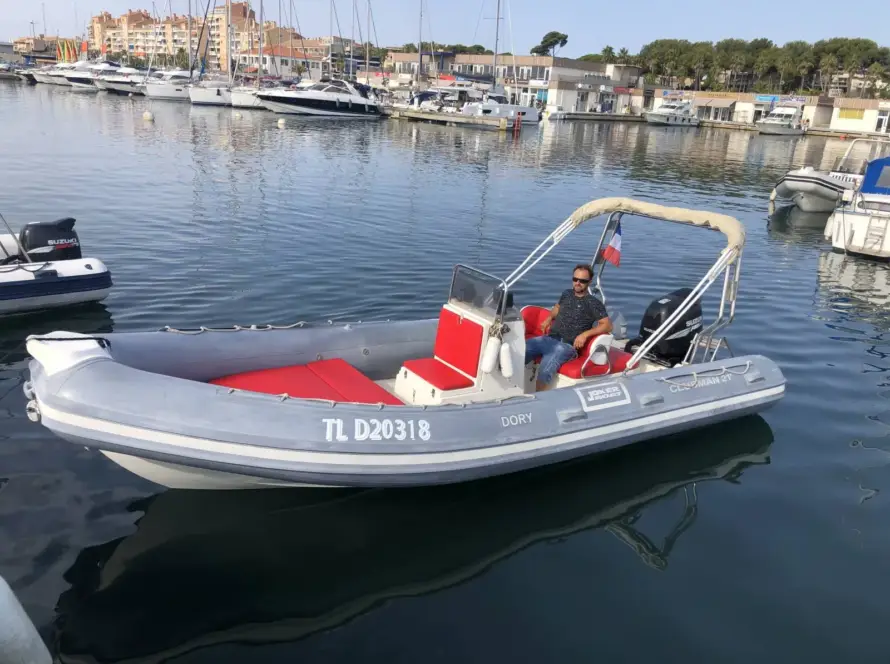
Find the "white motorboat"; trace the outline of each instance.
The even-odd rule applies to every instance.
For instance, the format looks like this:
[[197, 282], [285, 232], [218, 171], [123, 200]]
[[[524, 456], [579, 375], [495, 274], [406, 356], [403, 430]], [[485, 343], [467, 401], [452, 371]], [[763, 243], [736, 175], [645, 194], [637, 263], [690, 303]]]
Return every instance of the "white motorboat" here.
[[802, 121], [803, 109], [799, 106], [787, 106], [777, 106], [763, 119], [755, 123], [759, 133], [767, 135], [785, 135], [798, 136], [804, 133]]
[[695, 115], [693, 106], [691, 101], [680, 100], [678, 101], [668, 101], [652, 111], [645, 112], [645, 118], [648, 124], [667, 126], [698, 127], [701, 121]]
[[222, 80], [205, 80], [190, 85], [188, 89], [188, 95], [192, 105], [231, 106], [231, 87], [228, 81]]
[[36, 83], [39, 83], [49, 85], [54, 83], [50, 76], [50, 72], [55, 69], [56, 65], [47, 66], [36, 68], [32, 70], [32, 75]]
[[[453, 269], [449, 294], [436, 319], [326, 325], [252, 326], [223, 331], [208, 328], [86, 335], [62, 331], [28, 337], [30, 378], [24, 385], [29, 417], [75, 445], [96, 449], [129, 471], [168, 487], [212, 489], [257, 488], [276, 486], [410, 486], [457, 483], [552, 464], [766, 410], [785, 395], [785, 379], [779, 366], [762, 355], [734, 356], [722, 334], [736, 312], [745, 230], [738, 220], [723, 214], [669, 207], [619, 197], [588, 202], [563, 220], [505, 280], [461, 264]], [[514, 305], [514, 286], [587, 220], [607, 216], [592, 264], [595, 291], [605, 300], [601, 281], [607, 262], [603, 250], [612, 244], [625, 220], [661, 221], [724, 234], [725, 242], [714, 264], [696, 285], [656, 297], [642, 315], [638, 336], [626, 340], [620, 331], [591, 338], [576, 358], [562, 365], [548, 389], [537, 390], [538, 362], [525, 362], [526, 339], [540, 335], [547, 307]], [[708, 319], [702, 304], [706, 292], [716, 282], [723, 293]]]
[[461, 110], [462, 114], [466, 115], [481, 116], [493, 118], [507, 118], [511, 124], [518, 118], [523, 122], [538, 123], [541, 119], [541, 114], [538, 108], [510, 104], [505, 95], [489, 94], [483, 101], [466, 103]]
[[143, 94], [147, 97], [153, 99], [159, 99], [175, 101], [190, 101], [189, 84], [191, 79], [191, 75], [188, 71], [180, 70], [174, 70], [162, 73], [160, 77], [156, 80], [150, 78], [146, 80], [143, 89]]
[[96, 64], [91, 64], [85, 67], [76, 68], [66, 73], [65, 77], [74, 90], [78, 90], [94, 92], [100, 90], [96, 83], [100, 76], [117, 71], [120, 67], [116, 63], [108, 62], [103, 62]]
[[379, 103], [368, 95], [371, 87], [338, 79], [316, 83], [302, 89], [271, 89], [261, 90], [255, 94], [265, 107], [276, 113], [293, 114], [317, 117], [365, 119], [379, 119], [382, 115]]
[[845, 191], [840, 202], [828, 219], [825, 228], [824, 237], [831, 242], [834, 250], [867, 257], [885, 260], [890, 259], [890, 156], [870, 161], [861, 182], [855, 189]]
[[880, 153], [881, 147], [890, 148], [890, 141], [857, 138], [853, 140], [843, 155], [831, 171], [817, 171], [810, 166], [790, 171], [778, 181], [770, 196], [771, 210], [777, 197], [788, 199], [804, 212], [828, 212], [833, 211], [845, 191], [854, 189], [861, 183], [867, 161], [863, 159], [854, 159], [850, 156], [857, 145], [869, 144]]
[[45, 82], [49, 84], [60, 86], [70, 87], [71, 85], [67, 78], [67, 74], [78, 68], [84, 68], [89, 65], [84, 61], [80, 61], [75, 63], [62, 63], [55, 65], [45, 72]]
[[74, 229], [75, 220], [71, 217], [56, 221], [27, 223], [17, 235], [7, 226], [8, 234], [0, 235], [0, 315], [16, 314], [64, 306], [100, 301], [107, 296], [112, 286], [111, 273], [99, 259], [82, 257], [80, 241]]
[[142, 95], [147, 73], [148, 72], [130, 67], [121, 67], [117, 71], [108, 74], [100, 75], [94, 82], [97, 88], [112, 93], [128, 95]]

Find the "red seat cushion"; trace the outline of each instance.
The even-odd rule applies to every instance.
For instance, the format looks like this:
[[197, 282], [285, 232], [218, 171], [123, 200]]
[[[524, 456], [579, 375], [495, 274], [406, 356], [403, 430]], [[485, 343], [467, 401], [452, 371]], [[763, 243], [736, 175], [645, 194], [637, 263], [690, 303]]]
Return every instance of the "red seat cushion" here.
[[269, 394], [287, 394], [292, 397], [322, 399], [337, 401], [343, 400], [339, 392], [316, 374], [305, 364], [285, 367], [253, 371], [230, 375], [211, 380], [210, 383], [237, 389]]
[[270, 394], [287, 394], [291, 397], [299, 398], [328, 400], [338, 402], [397, 405], [402, 405], [401, 401], [342, 359], [337, 358], [312, 362], [308, 364], [247, 372], [222, 377], [208, 381], [212, 384], [248, 391]]
[[473, 386], [473, 380], [452, 369], [435, 358], [424, 358], [405, 361], [403, 366], [428, 382], [435, 387], [444, 391], [469, 387]]
[[306, 365], [311, 371], [339, 393], [344, 401], [355, 403], [398, 405], [403, 405], [402, 401], [377, 384], [344, 360], [338, 358], [312, 362]]
[[484, 331], [482, 325], [477, 323], [443, 307], [440, 313], [434, 348], [434, 356], [440, 360], [468, 375], [473, 377], [477, 375]]
[[631, 358], [631, 354], [616, 348], [610, 348], [609, 353], [609, 357], [611, 365], [611, 372], [609, 365], [596, 365], [592, 361], [587, 364], [582, 377], [581, 369], [588, 356], [589, 342], [583, 354], [577, 358], [565, 363], [559, 368], [558, 373], [570, 378], [577, 379], [603, 375], [610, 373], [615, 373], [623, 371], [626, 367], [627, 363]]
[[541, 332], [540, 326], [551, 311], [542, 307], [529, 305], [522, 308], [521, 314], [525, 324], [525, 339], [533, 337], [540, 336]]

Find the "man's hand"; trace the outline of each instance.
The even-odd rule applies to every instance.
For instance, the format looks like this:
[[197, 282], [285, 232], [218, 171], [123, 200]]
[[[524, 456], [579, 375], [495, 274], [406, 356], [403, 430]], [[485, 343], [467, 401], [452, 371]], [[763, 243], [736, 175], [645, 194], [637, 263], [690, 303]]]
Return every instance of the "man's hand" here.
[[574, 341], [573, 345], [576, 350], [580, 352], [583, 348], [590, 336], [589, 332], [583, 332], [576, 337]]
[[552, 323], [552, 317], [548, 315], [540, 325], [540, 329], [543, 334], [547, 334], [548, 331]]

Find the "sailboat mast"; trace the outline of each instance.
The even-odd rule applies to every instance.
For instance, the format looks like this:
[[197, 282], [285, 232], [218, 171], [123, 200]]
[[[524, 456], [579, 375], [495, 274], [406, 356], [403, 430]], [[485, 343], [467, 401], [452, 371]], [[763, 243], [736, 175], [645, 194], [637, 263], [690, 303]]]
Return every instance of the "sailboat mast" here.
[[229, 74], [230, 83], [233, 79], [232, 62], [232, 13], [231, 0], [226, 0], [227, 22], [226, 37], [227, 41], [226, 48], [226, 56], [227, 60], [226, 65], [226, 69]]
[[419, 23], [418, 48], [418, 59], [417, 80], [419, 83], [422, 69], [422, 30], [423, 8], [423, 0], [420, 0]]
[[329, 44], [329, 54], [328, 58], [329, 62], [329, 77], [333, 79], [333, 22], [334, 0], [331, 0], [329, 11], [329, 27], [330, 31]]
[[191, 74], [193, 67], [192, 44], [192, 24], [191, 20], [192, 12], [192, 2], [189, 0], [188, 5], [187, 30], [187, 40], [188, 62], [189, 74]]
[[365, 49], [365, 61], [366, 83], [370, 86], [369, 60], [370, 50], [370, 41], [371, 27], [370, 23], [371, 9], [370, 0], [367, 0], [367, 41]]
[[259, 41], [259, 47], [258, 52], [259, 54], [257, 70], [256, 86], [259, 90], [262, 75], [263, 57], [264, 27], [264, 9], [263, 0], [260, 0], [260, 18]]
[[350, 52], [350, 61], [349, 70], [352, 77], [355, 78], [355, 64], [354, 57], [355, 35], [355, 22], [357, 9], [356, 6], [356, 0], [353, 0], [352, 7], [352, 28]]
[[493, 60], [493, 84], [492, 89], [496, 91], [497, 85], [497, 63], [499, 39], [500, 5], [500, 0], [497, 0], [496, 19], [496, 27], [495, 44]]

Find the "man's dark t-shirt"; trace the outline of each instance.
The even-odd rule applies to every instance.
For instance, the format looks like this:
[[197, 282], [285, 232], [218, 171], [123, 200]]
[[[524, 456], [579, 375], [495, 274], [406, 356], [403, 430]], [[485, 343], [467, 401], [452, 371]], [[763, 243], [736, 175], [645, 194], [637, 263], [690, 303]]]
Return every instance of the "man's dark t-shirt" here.
[[549, 336], [557, 338], [571, 346], [578, 335], [594, 327], [597, 322], [608, 316], [605, 306], [599, 299], [586, 292], [583, 297], [577, 297], [571, 287], [562, 293], [559, 302], [559, 312], [550, 329]]

